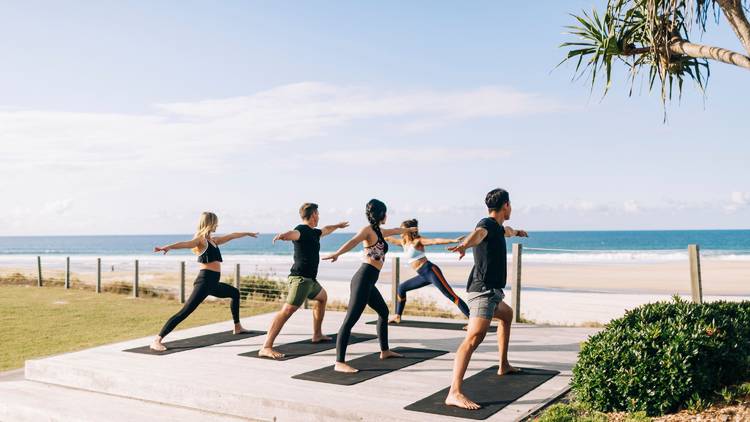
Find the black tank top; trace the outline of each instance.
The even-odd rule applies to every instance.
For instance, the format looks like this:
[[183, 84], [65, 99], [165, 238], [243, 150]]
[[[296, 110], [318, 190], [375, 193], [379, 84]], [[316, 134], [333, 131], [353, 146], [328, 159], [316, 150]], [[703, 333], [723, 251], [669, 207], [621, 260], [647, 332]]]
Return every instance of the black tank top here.
[[198, 257], [197, 262], [206, 264], [217, 261], [219, 262], [223, 262], [220, 250], [217, 245], [216, 247], [210, 240], [206, 239], [207, 247], [205, 251], [200, 255]]

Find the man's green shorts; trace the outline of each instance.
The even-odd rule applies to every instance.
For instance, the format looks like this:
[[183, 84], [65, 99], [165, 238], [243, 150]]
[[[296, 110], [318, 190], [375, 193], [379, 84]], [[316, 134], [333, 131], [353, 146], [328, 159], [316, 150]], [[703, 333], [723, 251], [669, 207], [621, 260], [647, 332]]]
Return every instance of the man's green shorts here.
[[314, 299], [322, 290], [322, 286], [315, 279], [298, 276], [288, 276], [289, 288], [288, 295], [285, 303], [298, 307], [302, 305], [306, 299]]

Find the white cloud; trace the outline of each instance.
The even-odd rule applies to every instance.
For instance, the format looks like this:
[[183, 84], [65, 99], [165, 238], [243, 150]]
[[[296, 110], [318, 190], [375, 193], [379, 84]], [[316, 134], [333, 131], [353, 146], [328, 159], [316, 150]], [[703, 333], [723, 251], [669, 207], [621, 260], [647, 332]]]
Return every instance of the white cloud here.
[[745, 192], [735, 191], [730, 194], [730, 202], [724, 207], [727, 212], [735, 212], [749, 205], [750, 205], [750, 192]]
[[441, 164], [460, 161], [488, 161], [502, 159], [510, 156], [510, 152], [504, 149], [496, 148], [474, 148], [460, 147], [456, 148], [417, 147], [413, 148], [392, 148], [337, 150], [328, 151], [311, 156], [299, 157], [301, 159], [342, 164], [360, 165], [360, 157], [366, 157], [371, 164], [384, 164], [419, 163]]
[[[245, 153], [260, 144], [303, 140], [322, 135], [333, 129], [365, 119], [390, 118], [389, 126], [402, 130], [428, 130], [447, 123], [486, 117], [506, 117], [559, 111], [564, 108], [555, 100], [509, 88], [493, 86], [461, 91], [437, 91], [433, 90], [386, 92], [358, 87], [347, 87], [311, 82], [286, 85], [247, 96], [191, 102], [157, 104], [153, 113], [134, 115], [130, 114], [24, 110], [0, 110], [0, 144], [4, 147], [0, 159], [0, 172], [24, 169], [59, 171], [85, 170], [95, 168], [141, 168], [155, 165], [179, 167], [196, 161], [226, 165], [226, 158]], [[440, 156], [446, 152], [434, 151], [433, 155]]]
[[560, 208], [565, 211], [577, 211], [583, 213], [589, 213], [593, 212], [602, 213], [608, 213], [611, 211], [611, 207], [605, 204], [597, 203], [590, 200], [581, 199], [570, 202], [567, 202], [561, 205]]
[[58, 216], [62, 215], [69, 211], [72, 205], [72, 199], [65, 199], [63, 200], [59, 200], [48, 202], [44, 204], [41, 210], [41, 214], [45, 215], [49, 215]]
[[641, 208], [639, 204], [634, 200], [628, 200], [623, 203], [623, 210], [627, 213], [631, 214], [640, 212]]

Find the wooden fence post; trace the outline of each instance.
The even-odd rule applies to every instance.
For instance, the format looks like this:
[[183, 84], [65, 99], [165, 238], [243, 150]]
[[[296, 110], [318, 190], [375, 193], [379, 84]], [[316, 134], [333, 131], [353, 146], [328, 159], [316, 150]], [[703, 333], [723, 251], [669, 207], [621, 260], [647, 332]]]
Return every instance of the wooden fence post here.
[[699, 245], [695, 244], [692, 244], [688, 246], [689, 259], [690, 267], [691, 287], [692, 299], [694, 303], [703, 303], [702, 292], [702, 285], [700, 263]]
[[37, 269], [38, 287], [42, 287], [43, 283], [42, 272], [41, 257], [37, 255]]
[[185, 261], [181, 261], [180, 264], [180, 286], [179, 299], [181, 304], [185, 304]]
[[400, 258], [395, 256], [392, 260], [392, 300], [394, 312], [398, 303], [398, 290], [400, 282]]
[[240, 280], [241, 276], [240, 269], [240, 263], [236, 263], [235, 270], [234, 278], [234, 282], [235, 288], [240, 289]]
[[70, 257], [66, 257], [66, 261], [65, 282], [65, 289], [69, 289], [71, 286], [70, 262]]
[[513, 310], [513, 322], [518, 322], [521, 318], [521, 308], [520, 304], [521, 300], [521, 291], [522, 257], [522, 244], [513, 244], [512, 251], [512, 265], [511, 292], [511, 306]]
[[101, 293], [101, 275], [102, 277], [101, 268], [101, 258], [97, 258], [96, 279], [96, 293]]
[[134, 299], [139, 297], [139, 262], [136, 258], [135, 262], [134, 275], [133, 291], [133, 295]]

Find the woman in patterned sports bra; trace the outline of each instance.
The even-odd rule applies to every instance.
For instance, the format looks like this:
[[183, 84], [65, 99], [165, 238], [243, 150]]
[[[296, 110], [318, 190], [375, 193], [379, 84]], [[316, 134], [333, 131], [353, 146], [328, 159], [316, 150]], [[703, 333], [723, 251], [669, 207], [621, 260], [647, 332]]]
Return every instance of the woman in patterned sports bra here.
[[212, 237], [218, 226], [218, 218], [213, 212], [204, 212], [201, 216], [198, 229], [192, 240], [154, 248], [154, 252], [166, 252], [176, 249], [191, 249], [198, 256], [197, 260], [200, 264], [200, 271], [194, 283], [193, 291], [181, 310], [169, 319], [151, 345], [150, 348], [156, 351], [164, 351], [168, 349], [162, 342], [163, 338], [192, 313], [203, 301], [209, 295], [221, 298], [232, 298], [230, 307], [234, 323], [234, 334], [248, 332], [241, 326], [239, 318], [240, 294], [236, 288], [228, 284], [220, 282], [222, 257], [218, 246], [235, 239], [247, 236], [257, 237], [258, 233], [246, 232], [233, 233], [223, 236]]
[[364, 249], [363, 263], [352, 279], [348, 310], [337, 337], [337, 354], [335, 366], [335, 371], [351, 373], [359, 371], [345, 363], [345, 357], [351, 331], [367, 305], [374, 309], [378, 313], [377, 330], [381, 351], [380, 359], [402, 356], [388, 349], [387, 322], [389, 310], [385, 301], [375, 285], [384, 263], [388, 247], [384, 237], [409, 232], [417, 230], [412, 228], [381, 229], [380, 226], [385, 223], [387, 209], [384, 203], [376, 199], [372, 199], [367, 204], [365, 212], [370, 225], [364, 227], [351, 239], [343, 245], [334, 253], [321, 259], [336, 262], [338, 257], [354, 248], [358, 243], [362, 242]]

